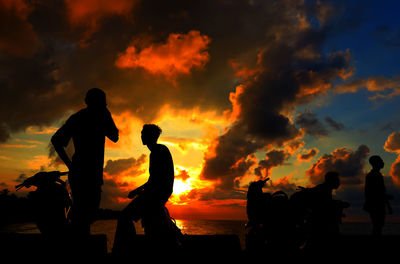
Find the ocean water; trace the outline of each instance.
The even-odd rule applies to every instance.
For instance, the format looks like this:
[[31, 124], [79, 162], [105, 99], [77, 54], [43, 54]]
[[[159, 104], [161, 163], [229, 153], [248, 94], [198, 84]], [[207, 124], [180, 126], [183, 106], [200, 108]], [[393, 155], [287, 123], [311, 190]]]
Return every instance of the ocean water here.
[[[245, 245], [245, 229], [246, 221], [224, 220], [176, 220], [177, 226], [181, 229], [184, 234], [193, 235], [203, 235], [236, 234], [240, 239], [243, 250]], [[107, 238], [107, 247], [109, 252], [111, 252], [113, 244], [117, 221], [115, 220], [97, 220], [91, 227], [91, 234], [106, 234]], [[371, 223], [351, 222], [344, 222], [341, 226], [341, 234], [363, 235], [371, 233]], [[32, 233], [39, 233], [39, 231], [34, 223], [26, 223], [22, 224], [16, 224], [8, 226], [4, 229], [0, 230], [0, 232], [25, 233], [27, 234]], [[383, 231], [385, 235], [400, 235], [400, 223], [387, 223]], [[144, 234], [144, 231], [139, 220], [135, 225], [138, 234]]]

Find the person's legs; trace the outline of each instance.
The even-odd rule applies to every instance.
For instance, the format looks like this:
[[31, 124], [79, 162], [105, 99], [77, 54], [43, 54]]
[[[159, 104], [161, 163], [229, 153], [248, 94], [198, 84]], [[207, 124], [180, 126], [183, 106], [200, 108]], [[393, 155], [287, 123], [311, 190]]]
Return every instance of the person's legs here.
[[96, 219], [97, 214], [100, 202], [101, 194], [101, 186], [95, 186], [81, 185], [79, 186], [71, 186], [71, 191], [73, 202], [71, 209], [71, 219], [72, 229], [74, 234], [80, 236], [90, 236], [90, 226]]
[[72, 231], [74, 235], [79, 236], [88, 236], [90, 233], [89, 222], [86, 215], [86, 207], [85, 194], [81, 189], [75, 188], [71, 188], [73, 203], [71, 207], [71, 221]]
[[116, 231], [114, 240], [113, 251], [114, 254], [122, 254], [129, 251], [133, 246], [135, 242], [136, 230], [133, 221], [138, 221], [141, 217], [143, 202], [140, 197], [133, 200], [121, 213], [118, 219]]
[[145, 234], [150, 244], [150, 247], [155, 250], [164, 252], [164, 253], [169, 251], [172, 246], [173, 248], [172, 242], [174, 242], [170, 240], [169, 220], [170, 221], [169, 213], [165, 207], [165, 201], [155, 200], [151, 200], [146, 208], [143, 218]]
[[382, 234], [382, 230], [384, 225], [385, 217], [385, 212], [384, 210], [376, 209], [370, 211], [370, 216], [372, 224], [372, 234], [375, 236], [381, 236]]

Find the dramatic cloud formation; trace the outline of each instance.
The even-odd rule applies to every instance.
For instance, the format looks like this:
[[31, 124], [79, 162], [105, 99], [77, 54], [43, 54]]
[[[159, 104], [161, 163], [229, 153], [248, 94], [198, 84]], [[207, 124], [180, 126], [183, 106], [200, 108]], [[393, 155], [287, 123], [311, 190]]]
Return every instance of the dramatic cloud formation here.
[[130, 68], [134, 69], [140, 67], [153, 74], [161, 74], [171, 78], [172, 77], [181, 74], [189, 74], [193, 68], [202, 68], [209, 60], [209, 55], [206, 50], [210, 40], [207, 36], [201, 35], [199, 31], [192, 30], [186, 34], [170, 34], [165, 44], [155, 44], [144, 48], [138, 52], [136, 46], [129, 46], [126, 50], [124, 54], [121, 54], [115, 64], [120, 68]]
[[400, 186], [400, 132], [393, 132], [393, 133], [389, 135], [385, 143], [384, 148], [385, 150], [389, 152], [393, 152], [398, 154], [398, 156], [394, 162], [392, 164], [390, 170], [390, 175], [392, 178], [394, 183], [398, 186]]
[[[187, 109], [213, 110], [222, 114], [229, 106], [229, 94], [233, 89], [237, 97], [237, 104], [241, 111], [230, 133], [245, 133], [244, 137], [258, 137], [269, 127], [266, 135], [259, 138], [280, 135], [281, 141], [299, 134], [288, 119], [286, 111], [328, 90], [333, 79], [351, 70], [349, 52], [321, 54], [321, 46], [329, 28], [327, 22], [317, 28], [307, 23], [306, 16], [321, 16], [323, 3], [314, 8], [312, 4], [304, 3], [294, 5], [289, 1], [249, 3], [243, 0], [232, 3], [213, 1], [208, 3], [177, 1], [116, 1], [111, 4], [106, 1], [65, 1], [58, 0], [35, 3], [29, 13], [29, 20], [40, 43], [31, 57], [16, 57], [12, 52], [0, 57], [0, 84], [4, 95], [0, 100], [0, 138], [3, 142], [9, 138], [10, 133], [20, 132], [31, 126], [46, 126], [53, 125], [68, 113], [83, 107], [84, 94], [90, 88], [96, 86], [106, 91], [112, 112], [118, 114], [126, 110], [145, 122], [150, 122], [162, 114], [160, 110], [167, 104], [172, 108]], [[254, 70], [243, 83], [243, 92], [239, 95], [236, 72], [229, 64], [233, 61]], [[136, 69], [122, 69], [115, 66], [116, 61], [122, 64], [122, 58], [136, 59], [124, 65]], [[264, 142], [257, 141], [250, 153], [265, 146]], [[85, 41], [86, 47], [80, 46], [82, 35], [90, 28]], [[151, 77], [145, 75], [141, 69], [153, 73]], [[175, 75], [181, 76], [173, 82], [169, 80]], [[35, 41], [25, 41], [31, 48]], [[133, 46], [135, 53], [126, 52]], [[266, 120], [256, 120], [263, 114]], [[20, 110], [10, 112], [15, 106]], [[280, 86], [286, 89], [271, 88]], [[329, 21], [326, 15], [323, 21]]]
[[384, 149], [389, 152], [393, 152], [398, 153], [400, 152], [400, 132], [392, 132], [388, 137], [384, 145]]
[[318, 184], [323, 182], [325, 174], [330, 171], [337, 171], [340, 175], [342, 185], [346, 185], [359, 184], [363, 182], [364, 172], [364, 167], [365, 161], [370, 152], [368, 147], [364, 145], [360, 145], [357, 150], [353, 151], [346, 148], [345, 147], [334, 150], [332, 153], [322, 155], [312, 166], [309, 170], [307, 170], [306, 174], [312, 184]]
[[[285, 142], [296, 138], [300, 133], [287, 114], [296, 106], [309, 102], [315, 97], [324, 93], [331, 88], [331, 82], [337, 78], [347, 78], [353, 68], [350, 63], [351, 55], [347, 52], [340, 52], [332, 53], [328, 56], [322, 55], [321, 49], [324, 37], [328, 30], [326, 22], [318, 27], [311, 26], [302, 17], [316, 15], [307, 13], [307, 4], [289, 5], [287, 1], [275, 2], [274, 8], [265, 10], [266, 16], [271, 18], [271, 24], [265, 29], [269, 41], [264, 44], [262, 52], [258, 53], [257, 68], [263, 69], [258, 71], [250, 78], [243, 81], [231, 98], [236, 119], [233, 123], [216, 141], [209, 151], [214, 155], [206, 156], [202, 175], [204, 179], [218, 180], [222, 188], [232, 188], [234, 179], [242, 176], [252, 163], [248, 163], [239, 170], [234, 165], [239, 161], [246, 161], [252, 153], [272, 145], [280, 146]], [[318, 14], [320, 10], [317, 6], [314, 11]], [[291, 16], [292, 12], [299, 14], [295, 17]]]
[[[127, 203], [126, 193], [147, 179], [147, 160], [141, 153], [148, 151], [140, 142], [140, 130], [143, 123], [161, 123], [164, 130], [159, 142], [168, 146], [173, 154], [176, 174], [176, 192], [171, 199], [175, 209], [184, 215], [179, 206], [188, 205], [188, 212], [205, 216], [199, 211], [204, 208], [221, 216], [241, 212], [245, 215], [245, 191], [249, 182], [261, 177], [272, 176], [270, 190], [294, 191], [295, 183], [308, 184], [308, 178], [314, 184], [327, 169], [345, 168], [345, 183], [359, 182], [359, 175], [367, 147], [360, 147], [356, 152], [344, 147], [321, 157], [304, 179], [304, 172], [307, 165], [301, 162], [316, 159], [318, 150], [310, 144], [318, 144], [336, 131], [346, 132], [340, 118], [346, 115], [346, 122], [351, 122], [341, 107], [330, 118], [320, 114], [319, 107], [329, 110], [329, 104], [321, 106], [321, 102], [334, 98], [337, 93], [351, 93], [366, 89], [374, 98], [383, 97], [390, 98], [398, 94], [398, 77], [351, 78], [357, 72], [353, 65], [352, 50], [334, 50], [331, 40], [352, 22], [341, 18], [347, 7], [346, 1], [260, 1], [238, 0], [233, 1], [139, 0], [42, 0], [38, 1], [0, 0], [0, 20], [1, 24], [0, 57], [0, 156], [10, 187], [16, 176], [24, 172], [57, 167], [62, 163], [52, 148], [45, 149], [50, 137], [71, 114], [85, 107], [84, 99], [87, 89], [97, 86], [106, 92], [108, 106], [120, 131], [120, 140], [116, 145], [106, 141], [106, 156], [103, 195], [104, 207], [115, 208]], [[17, 142], [18, 138], [40, 141], [44, 144], [23, 141]], [[356, 7], [348, 14], [354, 22], [354, 13], [360, 11]], [[73, 154], [73, 144], [67, 147], [68, 154]], [[314, 112], [301, 112], [310, 107]], [[390, 150], [397, 151], [392, 143]], [[393, 176], [397, 174], [393, 165]]]

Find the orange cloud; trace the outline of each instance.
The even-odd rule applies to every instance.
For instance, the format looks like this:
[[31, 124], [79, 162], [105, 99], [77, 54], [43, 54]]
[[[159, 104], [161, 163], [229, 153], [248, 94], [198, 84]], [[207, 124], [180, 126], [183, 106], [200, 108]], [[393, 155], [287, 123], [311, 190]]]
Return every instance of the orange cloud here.
[[358, 91], [363, 88], [367, 89], [370, 92], [376, 93], [369, 98], [372, 100], [379, 98], [391, 98], [400, 95], [400, 80], [399, 76], [395, 76], [390, 79], [382, 76], [375, 76], [367, 78], [364, 79], [360, 78], [356, 78], [342, 85], [336, 86], [336, 90], [341, 93], [354, 93]]
[[393, 181], [396, 185], [400, 187], [400, 156], [398, 156], [396, 160], [392, 164], [390, 170], [390, 176], [392, 177]]
[[56, 132], [57, 130], [57, 128], [56, 127], [38, 126], [30, 126], [26, 128], [25, 132], [29, 134], [40, 134], [38, 135], [47, 134], [52, 134]]
[[316, 156], [319, 150], [315, 148], [310, 149], [307, 153], [300, 154], [299, 153], [297, 157], [298, 161], [302, 162], [303, 161], [309, 162], [313, 158]]
[[118, 15], [122, 16], [129, 17], [131, 11], [136, 2], [135, 0], [115, 0], [111, 1], [107, 0], [65, 0], [67, 11], [67, 15], [70, 23], [72, 27], [77, 28], [81, 27], [85, 28], [83, 39], [81, 43], [84, 45], [85, 41], [95, 32], [99, 29], [101, 21], [105, 18], [111, 16]]
[[394, 133], [390, 134], [385, 143], [384, 148], [386, 151], [391, 152], [395, 152], [400, 154], [400, 132], [392, 132]]
[[245, 79], [253, 76], [263, 70], [262, 67], [261, 68], [258, 62], [257, 65], [257, 66], [253, 68], [251, 68], [239, 62], [233, 61], [235, 60], [230, 60], [229, 63], [232, 68], [235, 72], [235, 74], [233, 74], [237, 77], [240, 77]]
[[397, 186], [400, 186], [400, 132], [393, 132], [393, 133], [389, 135], [385, 143], [384, 148], [385, 150], [389, 152], [393, 152], [398, 154], [398, 156], [394, 162], [392, 164], [390, 170], [390, 175]]
[[180, 74], [189, 74], [193, 68], [202, 68], [209, 60], [209, 53], [206, 51], [210, 42], [210, 38], [205, 35], [201, 35], [199, 31], [192, 30], [185, 34], [170, 34], [166, 42], [161, 44], [154, 44], [139, 51], [133, 45], [128, 47], [124, 53], [120, 54], [115, 64], [118, 68], [132, 68], [130, 69], [142, 68], [152, 74], [160, 74], [170, 78]]

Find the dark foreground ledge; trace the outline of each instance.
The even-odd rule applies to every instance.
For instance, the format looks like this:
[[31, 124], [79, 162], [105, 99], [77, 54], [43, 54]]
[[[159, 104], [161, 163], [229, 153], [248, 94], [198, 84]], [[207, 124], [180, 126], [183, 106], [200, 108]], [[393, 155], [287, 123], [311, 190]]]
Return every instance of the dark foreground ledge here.
[[[40, 234], [25, 234], [5, 233], [0, 235], [0, 255], [3, 257], [11, 257], [14, 259], [42, 259], [48, 257], [54, 260], [78, 256], [80, 258], [83, 256], [93, 259], [99, 259], [112, 261], [119, 257], [107, 252], [107, 239], [106, 235], [93, 235], [88, 239], [84, 241], [61, 240], [45, 238]], [[400, 236], [395, 235], [391, 236], [386, 236], [376, 239], [368, 235], [342, 235], [331, 247], [323, 248], [316, 251], [300, 252], [290, 252], [283, 248], [277, 251], [272, 251], [259, 252], [258, 257], [267, 259], [273, 257], [283, 260], [288, 259], [312, 259], [319, 255], [323, 255], [325, 260], [332, 259], [366, 259], [370, 258], [391, 259], [397, 259], [400, 246]], [[252, 257], [249, 252], [241, 249], [239, 237], [236, 235], [185, 235], [184, 245], [172, 253], [178, 257], [180, 256], [186, 259], [188, 256], [191, 260], [202, 259], [225, 259], [244, 260]], [[142, 235], [138, 235], [136, 244], [128, 254], [130, 258], [156, 258], [164, 256], [158, 251], [149, 250], [145, 237]]]
[[[63, 259], [70, 257], [78, 257], [85, 256], [89, 258], [106, 259], [111, 259], [120, 257], [107, 252], [107, 239], [106, 235], [91, 235], [88, 240], [80, 241], [69, 239], [46, 238], [40, 234], [1, 233], [0, 236], [0, 255], [15, 258], [28, 258], [32, 259], [39, 258], [48, 257], [54, 260], [58, 258]], [[242, 253], [239, 237], [236, 235], [185, 235], [183, 245], [178, 249], [171, 253], [183, 256], [197, 256], [197, 258], [222, 256], [239, 257]], [[144, 235], [137, 235], [135, 244], [129, 252], [121, 257], [160, 257], [160, 251], [149, 249], [148, 244]]]

